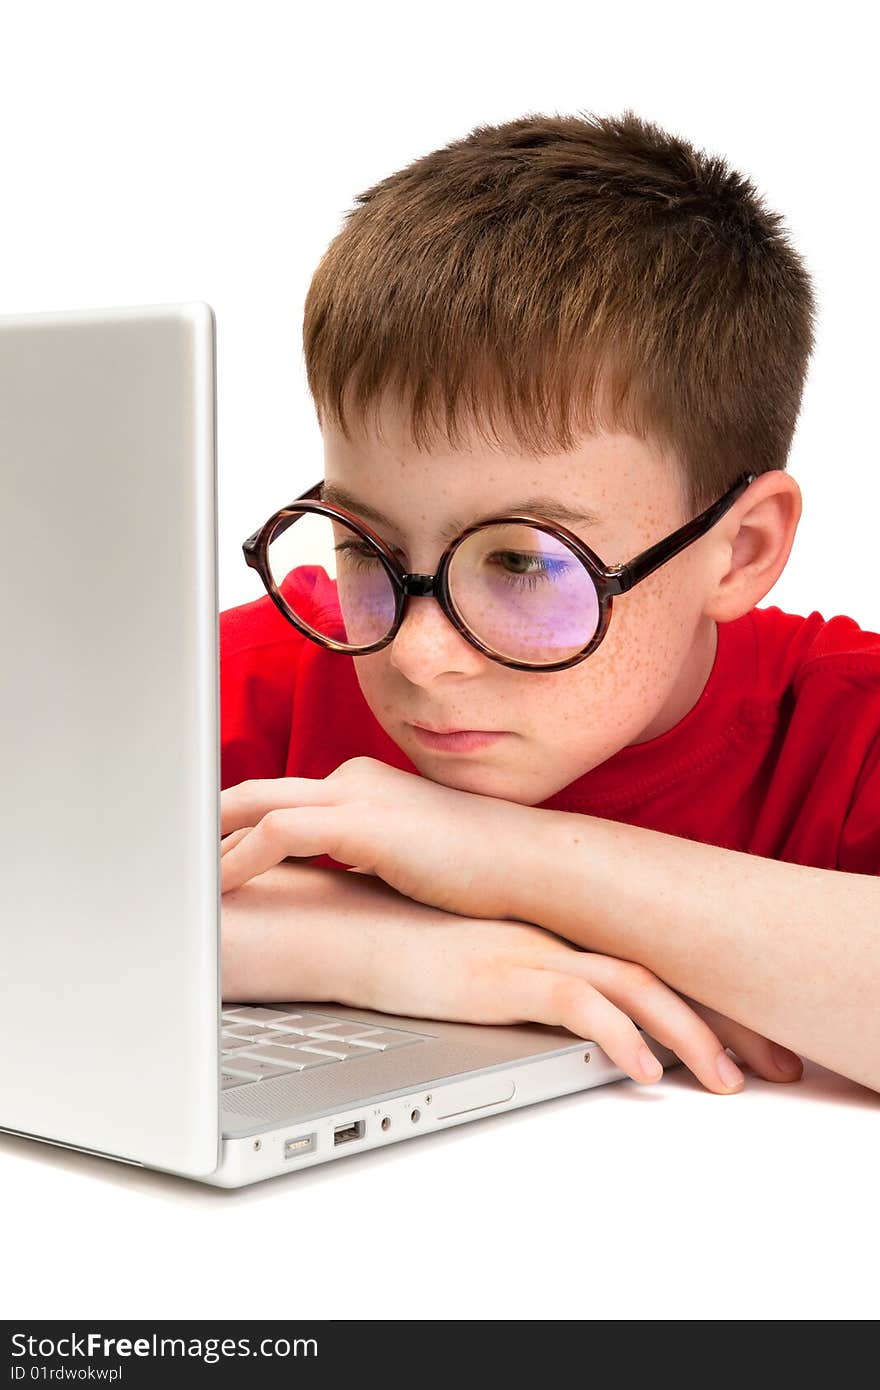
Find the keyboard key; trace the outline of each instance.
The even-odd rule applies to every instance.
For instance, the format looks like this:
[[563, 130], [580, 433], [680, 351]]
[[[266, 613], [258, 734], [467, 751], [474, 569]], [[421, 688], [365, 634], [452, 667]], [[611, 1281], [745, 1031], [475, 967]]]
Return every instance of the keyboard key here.
[[[307, 1052], [300, 1048], [273, 1047], [269, 1048], [263, 1047], [254, 1050], [258, 1057], [268, 1052], [281, 1056], [283, 1064], [276, 1060], [272, 1065], [280, 1065], [281, 1069], [298, 1070], [321, 1065], [338, 1063], [340, 1059], [330, 1055]], [[232, 1065], [237, 1067], [240, 1063], [243, 1067], [251, 1064], [239, 1053], [235, 1053]], [[227, 1060], [223, 1058], [223, 1067], [227, 1069]]]
[[306, 1042], [323, 1040], [329, 1042], [333, 1040], [321, 1030], [310, 1030], [299, 1032], [286, 1032], [279, 1029], [268, 1030], [267, 1034], [259, 1040], [260, 1044], [269, 1043], [285, 1046], [300, 1046]]
[[253, 1024], [252, 1025], [232, 1026], [222, 1029], [222, 1036], [231, 1038], [236, 1037], [251, 1041], [259, 1041], [265, 1038], [271, 1038], [276, 1030]]
[[305, 1013], [301, 1012], [278, 1015], [273, 1026], [281, 1028], [285, 1031], [304, 1032], [334, 1024], [340, 1022], [329, 1016], [312, 1013]]
[[295, 1065], [297, 1057], [302, 1049], [263, 1044], [252, 1047], [242, 1054], [235, 1054], [236, 1060], [240, 1060], [243, 1066], [247, 1066], [250, 1058], [285, 1066]]
[[291, 1067], [283, 1067], [251, 1058], [243, 1059], [240, 1054], [235, 1054], [234, 1058], [222, 1058], [222, 1073], [239, 1076], [249, 1080], [266, 1079], [275, 1076], [283, 1075], [290, 1071]]
[[375, 1051], [380, 1049], [357, 1048], [344, 1041], [338, 1041], [316, 1035], [301, 1039], [301, 1050], [310, 1053], [317, 1053], [340, 1059], [366, 1055], [371, 1051]]
[[335, 1023], [321, 1026], [311, 1031], [329, 1038], [344, 1040], [357, 1035], [382, 1031], [375, 1026], [354, 1021], [337, 1020]]
[[244, 1007], [229, 1011], [230, 1021], [242, 1023], [255, 1023], [267, 1025], [283, 1016], [283, 1012], [269, 1007]]
[[361, 1038], [365, 1038], [391, 1031], [397, 1032], [401, 1036], [417, 1036], [406, 1033], [401, 1030], [390, 1030], [374, 1025], [364, 1025], [359, 1027], [357, 1032], [349, 1035], [350, 1038], [356, 1037]]
[[350, 1047], [366, 1050], [387, 1050], [425, 1040], [421, 1035], [407, 1033], [378, 1030], [371, 1034], [363, 1034], [349, 1039]]
[[229, 1053], [242, 1048], [246, 1048], [254, 1045], [253, 1041], [249, 1039], [236, 1037], [232, 1038], [226, 1037], [221, 1038], [221, 1052], [224, 1054]]
[[234, 1064], [231, 1058], [221, 1056], [221, 1074], [230, 1075], [234, 1075], [253, 1080], [257, 1079], [259, 1074], [257, 1068], [257, 1064], [253, 1062], [250, 1069], [241, 1065], [240, 1061]]

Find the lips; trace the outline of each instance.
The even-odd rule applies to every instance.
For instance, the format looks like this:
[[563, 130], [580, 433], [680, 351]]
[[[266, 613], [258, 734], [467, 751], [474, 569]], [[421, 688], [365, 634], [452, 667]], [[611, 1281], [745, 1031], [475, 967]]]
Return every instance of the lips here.
[[475, 731], [469, 730], [439, 733], [430, 731], [423, 726], [413, 724], [411, 726], [413, 736], [424, 746], [438, 753], [454, 755], [469, 754], [492, 747], [510, 736], [502, 731]]
[[415, 722], [414, 727], [421, 728], [427, 732], [439, 735], [446, 735], [464, 733], [493, 733], [501, 731], [478, 730], [457, 728], [445, 728], [430, 726]]

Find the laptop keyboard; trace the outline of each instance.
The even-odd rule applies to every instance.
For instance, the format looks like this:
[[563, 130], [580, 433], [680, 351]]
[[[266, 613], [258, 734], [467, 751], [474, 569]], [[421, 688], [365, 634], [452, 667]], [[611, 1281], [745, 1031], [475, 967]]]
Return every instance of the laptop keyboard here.
[[318, 1013], [287, 1010], [280, 1008], [242, 1006], [221, 1009], [221, 1088], [225, 1090], [297, 1071], [352, 1060], [428, 1040], [430, 1035], [380, 1027]]

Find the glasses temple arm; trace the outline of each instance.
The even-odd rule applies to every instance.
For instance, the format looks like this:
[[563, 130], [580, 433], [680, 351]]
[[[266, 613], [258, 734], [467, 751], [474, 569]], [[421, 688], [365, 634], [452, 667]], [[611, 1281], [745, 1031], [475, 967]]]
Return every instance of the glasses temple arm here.
[[642, 552], [628, 562], [609, 571], [609, 592], [614, 595], [628, 591], [710, 529], [730, 508], [742, 493], [755, 479], [756, 475], [750, 474], [742, 478], [721, 498], [704, 511], [662, 541]]

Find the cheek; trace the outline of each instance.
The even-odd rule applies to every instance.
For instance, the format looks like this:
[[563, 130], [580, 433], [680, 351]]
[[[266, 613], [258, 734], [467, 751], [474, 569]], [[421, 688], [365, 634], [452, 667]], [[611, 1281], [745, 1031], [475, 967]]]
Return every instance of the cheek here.
[[658, 572], [629, 594], [623, 595], [616, 601], [608, 634], [596, 655], [604, 656], [608, 675], [615, 689], [628, 692], [633, 705], [644, 708], [663, 695], [681, 667], [691, 641], [693, 624], [677, 574], [667, 568]]
[[622, 595], [615, 603], [608, 632], [596, 652], [568, 674], [568, 681], [555, 687], [549, 683], [545, 690], [546, 708], [555, 706], [555, 717], [564, 721], [570, 733], [578, 719], [585, 732], [600, 723], [607, 733], [630, 733], [634, 724], [653, 713], [658, 700], [662, 699], [680, 666], [687, 643], [687, 626], [673, 608], [671, 586], [665, 578], [649, 591], [645, 580], [645, 594]]
[[624, 692], [636, 685], [646, 687], [660, 675], [666, 664], [667, 635], [660, 614], [653, 622], [646, 611], [638, 611], [633, 605], [624, 610], [624, 604], [620, 603], [614, 613], [611, 627], [597, 656], [602, 658], [604, 684], [618, 692]]

